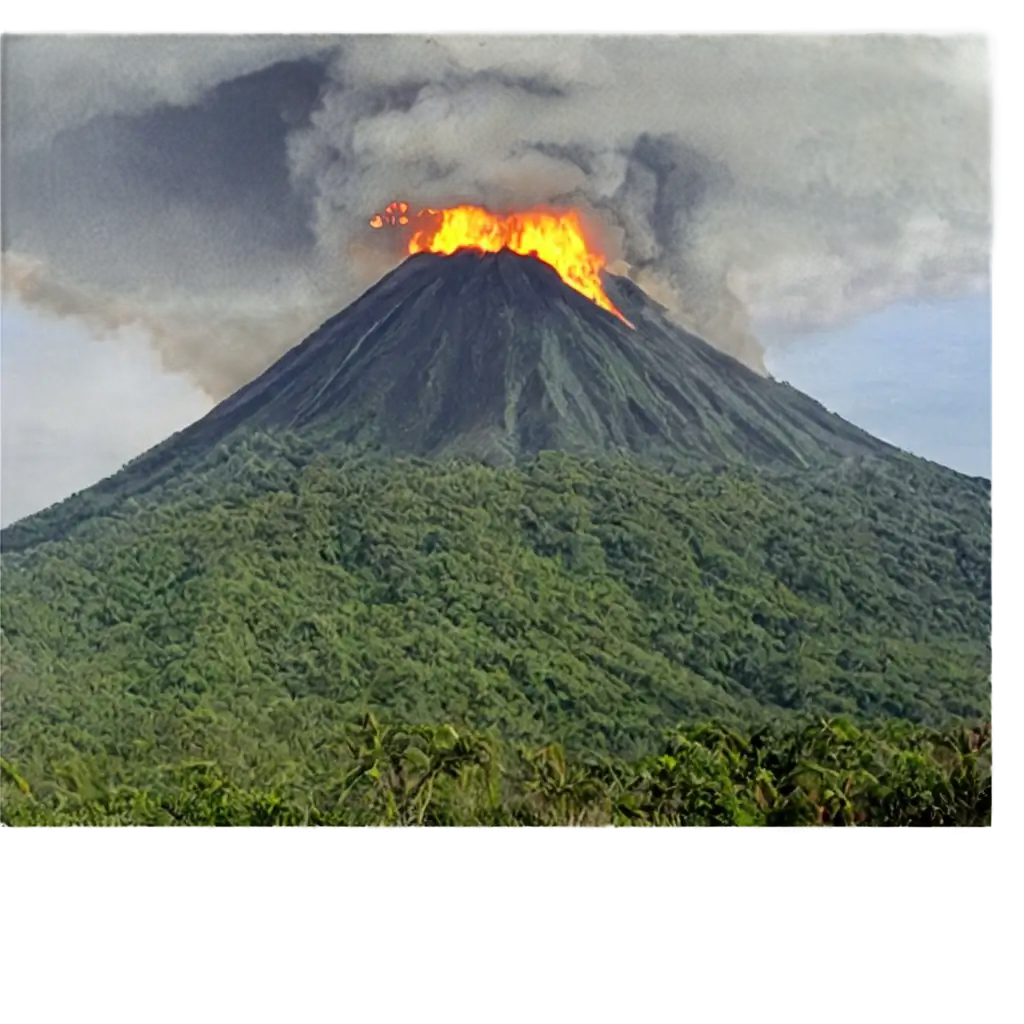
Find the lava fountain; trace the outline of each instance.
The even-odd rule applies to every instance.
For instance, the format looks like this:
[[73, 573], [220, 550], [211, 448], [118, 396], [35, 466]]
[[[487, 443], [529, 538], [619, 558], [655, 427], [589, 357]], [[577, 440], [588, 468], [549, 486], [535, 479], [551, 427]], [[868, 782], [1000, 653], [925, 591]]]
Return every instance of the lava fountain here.
[[425, 252], [449, 255], [461, 249], [471, 248], [486, 252], [496, 252], [507, 249], [520, 255], [532, 256], [552, 266], [565, 283], [631, 327], [630, 323], [613, 304], [604, 291], [601, 275], [607, 258], [587, 241], [580, 214], [574, 210], [561, 211], [533, 210], [498, 215], [480, 206], [464, 205], [439, 210], [427, 209], [411, 214], [407, 203], [399, 201], [388, 205], [382, 214], [375, 214], [368, 223], [374, 228], [410, 226], [411, 230], [407, 247], [410, 254]]

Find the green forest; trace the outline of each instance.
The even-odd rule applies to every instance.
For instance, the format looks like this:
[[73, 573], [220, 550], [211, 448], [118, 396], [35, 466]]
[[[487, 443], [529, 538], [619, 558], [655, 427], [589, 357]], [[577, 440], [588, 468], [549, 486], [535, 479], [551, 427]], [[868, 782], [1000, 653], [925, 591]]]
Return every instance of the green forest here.
[[547, 452], [511, 468], [378, 457], [327, 458], [296, 437], [252, 435], [211, 452], [203, 463], [139, 494], [87, 493], [20, 525], [3, 557], [2, 619], [3, 821], [9, 824], [630, 824], [985, 824], [990, 813], [990, 576], [989, 485], [915, 459], [849, 459], [815, 470], [653, 468], [629, 459], [589, 459]]
[[36, 791], [9, 763], [0, 761], [5, 789], [3, 820], [8, 825], [155, 825], [230, 826], [318, 825], [561, 826], [707, 826], [795, 825], [977, 826], [991, 823], [991, 738], [988, 728], [942, 732], [901, 722], [864, 732], [842, 719], [787, 729], [766, 728], [749, 735], [711, 724], [668, 736], [657, 753], [632, 762], [608, 757], [569, 758], [562, 746], [512, 747], [493, 737], [459, 731], [450, 726], [383, 727], [371, 714], [363, 720], [295, 748], [296, 760], [265, 781], [243, 780], [214, 761], [194, 761], [159, 767], [144, 784], [113, 782], [109, 763], [81, 759], [62, 763]]

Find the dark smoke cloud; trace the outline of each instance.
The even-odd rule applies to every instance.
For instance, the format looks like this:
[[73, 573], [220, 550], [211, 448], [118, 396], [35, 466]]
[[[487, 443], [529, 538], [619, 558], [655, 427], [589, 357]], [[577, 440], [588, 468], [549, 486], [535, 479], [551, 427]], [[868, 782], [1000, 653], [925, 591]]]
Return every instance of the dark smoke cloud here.
[[591, 212], [621, 266], [686, 324], [756, 367], [762, 355], [749, 323], [773, 320], [797, 329], [837, 322], [898, 299], [954, 294], [985, 284], [989, 257], [989, 103], [985, 46], [979, 39], [903, 37], [502, 38], [8, 38], [4, 43], [3, 234], [7, 286], [41, 308], [87, 320], [100, 332], [133, 323], [147, 330], [168, 368], [185, 370], [215, 398], [232, 391], [402, 258], [399, 238], [368, 229], [368, 215], [398, 197], [420, 206], [471, 200], [495, 206], [572, 202]]

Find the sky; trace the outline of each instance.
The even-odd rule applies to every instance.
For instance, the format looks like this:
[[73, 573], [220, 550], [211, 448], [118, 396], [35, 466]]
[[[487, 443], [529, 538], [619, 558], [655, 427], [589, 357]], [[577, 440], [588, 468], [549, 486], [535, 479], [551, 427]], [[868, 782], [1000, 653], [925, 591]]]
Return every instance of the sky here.
[[213, 401], [185, 376], [164, 371], [157, 356], [144, 337], [128, 331], [98, 339], [73, 322], [38, 314], [9, 301], [0, 314], [0, 526], [57, 502], [119, 470], [124, 463], [212, 409]]
[[984, 294], [926, 303], [896, 303], [841, 328], [779, 338], [766, 343], [766, 365], [772, 374], [816, 398], [833, 411], [896, 446], [969, 475], [991, 478], [992, 453], [991, 296]]
[[[0, 426], [0, 524], [4, 525], [58, 501], [116, 471], [127, 461], [206, 413], [215, 403], [183, 373], [168, 373], [142, 335], [126, 332], [100, 341], [77, 326], [9, 304], [3, 308], [0, 372], [2, 422]], [[984, 294], [930, 303], [898, 303], [837, 329], [774, 338], [766, 327], [766, 363], [769, 371], [818, 399], [829, 408], [896, 446], [970, 475], [991, 477], [991, 298]]]

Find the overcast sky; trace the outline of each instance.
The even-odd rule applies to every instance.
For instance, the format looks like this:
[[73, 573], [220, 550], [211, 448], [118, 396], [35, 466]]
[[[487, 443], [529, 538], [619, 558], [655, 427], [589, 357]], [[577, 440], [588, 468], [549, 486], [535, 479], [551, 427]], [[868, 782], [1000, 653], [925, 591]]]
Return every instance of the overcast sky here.
[[[3, 312], [0, 524], [4, 525], [87, 487], [212, 408], [213, 400], [181, 373], [167, 372], [143, 336], [127, 334], [99, 342], [71, 322], [60, 322], [9, 304]], [[987, 294], [942, 302], [898, 304], [840, 328], [768, 339], [766, 361], [770, 371], [822, 401], [826, 406], [893, 444], [971, 475], [991, 476], [991, 310]]]
[[143, 336], [128, 332], [98, 340], [75, 323], [39, 315], [10, 302], [3, 305], [0, 359], [0, 525], [5, 525], [77, 492], [120, 469], [124, 463], [206, 413], [214, 402], [184, 375], [163, 371], [158, 356]]
[[991, 477], [992, 447], [991, 303], [989, 294], [925, 303], [897, 303], [843, 327], [769, 340], [765, 359], [771, 372], [823, 402], [827, 407], [898, 447], [973, 476]]

